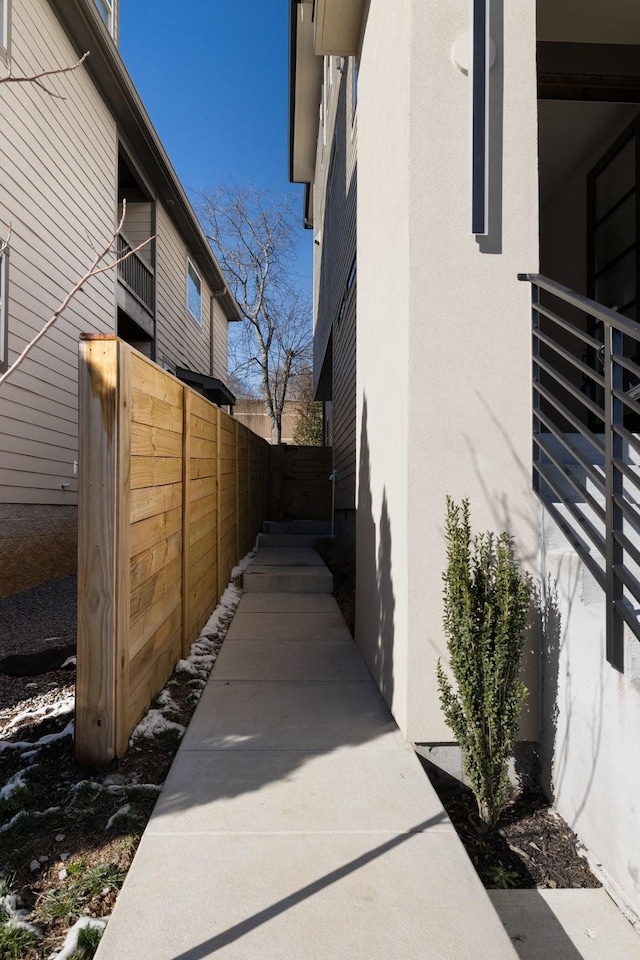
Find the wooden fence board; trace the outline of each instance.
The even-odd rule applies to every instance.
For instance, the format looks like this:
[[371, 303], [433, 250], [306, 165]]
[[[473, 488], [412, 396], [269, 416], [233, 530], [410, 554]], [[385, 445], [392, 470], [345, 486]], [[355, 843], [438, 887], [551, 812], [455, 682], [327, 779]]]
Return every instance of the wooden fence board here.
[[238, 559], [252, 544], [267, 496], [270, 448], [242, 425], [115, 337], [97, 338], [82, 344], [80, 370], [80, 508], [77, 724], [77, 755], [83, 762], [101, 764], [125, 751], [133, 728], [170, 675], [179, 656], [186, 654], [215, 606]]
[[130, 520], [132, 524], [144, 519], [166, 513], [175, 508], [181, 506], [182, 498], [182, 485], [178, 483], [148, 488], [139, 488], [131, 491], [130, 500]]

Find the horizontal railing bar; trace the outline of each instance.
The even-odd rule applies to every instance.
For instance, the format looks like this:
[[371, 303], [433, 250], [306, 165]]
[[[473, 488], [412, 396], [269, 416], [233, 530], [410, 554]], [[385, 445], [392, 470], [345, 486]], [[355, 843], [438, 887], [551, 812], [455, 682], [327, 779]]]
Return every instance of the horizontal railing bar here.
[[600, 476], [591, 464], [583, 457], [581, 453], [566, 437], [539, 408], [533, 411], [535, 417], [541, 421], [546, 426], [549, 431], [570, 454], [573, 458], [584, 470], [598, 488], [604, 493], [604, 477]]
[[[612, 428], [622, 439], [626, 441], [633, 450], [640, 454], [640, 440], [636, 435], [632, 433], [622, 424], [612, 424]], [[617, 390], [612, 390], [612, 395], [621, 400], [622, 398]], [[633, 413], [640, 414], [640, 409], [636, 404], [632, 409]]]
[[[640, 324], [625, 317], [613, 310], [604, 306], [589, 298], [577, 293], [569, 288], [540, 274], [519, 274], [518, 279], [528, 281], [539, 288], [546, 291], [582, 311], [622, 332], [628, 334], [640, 341]], [[534, 309], [540, 309], [537, 304]]]
[[614, 573], [631, 594], [636, 602], [640, 603], [640, 583], [630, 572], [624, 565], [614, 565]]
[[[604, 457], [605, 453], [604, 444], [600, 443], [596, 440], [596, 435], [583, 426], [577, 418], [559, 401], [554, 398], [547, 389], [538, 382], [534, 382], [533, 388], [550, 403], [553, 408], [565, 419]], [[599, 420], [604, 421], [604, 412], [602, 411], [597, 415]]]
[[633, 195], [635, 194], [635, 186], [633, 186], [604, 214], [600, 218], [595, 220], [594, 225], [596, 227], [600, 226], [610, 216], [618, 210], [621, 205]]
[[614, 531], [614, 538], [632, 558], [635, 563], [640, 567], [640, 550], [634, 546], [628, 537], [622, 531]]
[[618, 470], [640, 491], [640, 476], [634, 474], [629, 465], [618, 459], [614, 459], [613, 463]]
[[[586, 487], [582, 486], [572, 473], [567, 465], [558, 460], [554, 454], [544, 446], [540, 440], [539, 435], [533, 439], [538, 446], [549, 458], [554, 465], [562, 474], [572, 487], [580, 496], [584, 497], [585, 501], [596, 514], [602, 523], [606, 524], [606, 517], [604, 509], [598, 503], [588, 491]], [[540, 464], [540, 473], [546, 477], [544, 469], [545, 464]]]
[[[582, 360], [563, 348], [558, 343], [538, 329], [534, 329], [533, 336], [553, 350], [566, 361], [572, 365], [603, 388], [605, 387], [605, 380], [603, 376], [590, 367]], [[535, 362], [539, 362], [537, 358]]]
[[[621, 402], [629, 412], [636, 415], [640, 415], [640, 406], [637, 401], [627, 395], [624, 391], [620, 391], [616, 389], [612, 389], [610, 394]], [[620, 425], [614, 424], [615, 430]]]
[[615, 363], [623, 368], [633, 375], [638, 377], [640, 380], [640, 367], [628, 358], [617, 354], [612, 354]]
[[621, 511], [625, 519], [631, 522], [640, 534], [640, 513], [622, 497], [616, 495], [612, 498], [614, 503]]
[[589, 552], [585, 550], [582, 544], [571, 527], [553, 503], [548, 502], [539, 492], [538, 495], [545, 509], [549, 512], [579, 555], [582, 561], [604, 591], [605, 587], [605, 576], [604, 572], [598, 565]]
[[535, 360], [536, 364], [547, 372], [552, 377], [554, 382], [560, 385], [564, 390], [570, 394], [583, 406], [599, 419], [604, 412], [601, 408], [583, 393], [580, 388], [573, 384], [563, 376], [550, 364], [538, 356]]
[[536, 312], [544, 316], [573, 335], [584, 343], [598, 350], [603, 345], [600, 341], [588, 334], [582, 331], [569, 321], [566, 320], [548, 308], [540, 304], [535, 304], [532, 309]]
[[617, 255], [603, 267], [599, 270], [595, 272], [594, 277], [596, 279], [616, 265], [626, 256], [635, 249], [637, 243], [633, 242]]
[[582, 530], [588, 537], [604, 559], [606, 555], [606, 543], [604, 538], [593, 526], [588, 519], [582, 512], [577, 504], [572, 501], [565, 498], [559, 490], [556, 484], [545, 472], [542, 466], [538, 463], [534, 462], [534, 468], [547, 485], [552, 489], [559, 499], [567, 508], [572, 514]]
[[623, 618], [637, 639], [640, 639], [640, 625], [637, 620], [624, 602], [625, 601], [620, 602], [614, 601], [614, 606], [616, 610]]

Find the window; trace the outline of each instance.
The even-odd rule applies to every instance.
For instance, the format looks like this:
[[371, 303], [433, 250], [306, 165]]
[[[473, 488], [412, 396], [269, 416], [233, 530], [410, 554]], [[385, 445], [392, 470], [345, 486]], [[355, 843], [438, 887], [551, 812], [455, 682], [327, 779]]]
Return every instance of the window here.
[[189, 312], [199, 326], [202, 326], [202, 282], [199, 274], [190, 260], [187, 260], [187, 276], [186, 299], [186, 305]]
[[8, 366], [8, 271], [9, 255], [6, 251], [0, 255], [0, 372], [4, 372]]
[[10, 9], [11, 0], [0, 0], [0, 59], [6, 62], [9, 48]]
[[[117, 6], [118, 0], [95, 0], [96, 5], [101, 16], [114, 40], [117, 41]], [[0, 0], [0, 4], [4, 1]]]
[[352, 94], [352, 121], [355, 120], [358, 97], [358, 78], [359, 72], [357, 60], [354, 56], [351, 61]]

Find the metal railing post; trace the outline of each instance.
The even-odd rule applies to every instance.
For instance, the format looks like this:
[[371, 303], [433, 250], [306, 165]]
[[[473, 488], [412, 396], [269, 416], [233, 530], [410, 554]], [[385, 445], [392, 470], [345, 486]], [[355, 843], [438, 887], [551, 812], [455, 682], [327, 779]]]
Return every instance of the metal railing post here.
[[622, 475], [616, 464], [623, 459], [623, 440], [614, 427], [623, 425], [624, 412], [623, 403], [614, 395], [613, 390], [623, 391], [623, 370], [615, 358], [623, 353], [623, 334], [606, 323], [604, 331], [605, 391], [605, 436], [606, 558], [606, 658], [620, 672], [624, 672], [624, 621], [619, 609], [623, 601], [623, 585], [617, 573], [624, 563], [624, 551], [616, 535], [623, 533], [623, 514], [620, 505], [623, 493]]

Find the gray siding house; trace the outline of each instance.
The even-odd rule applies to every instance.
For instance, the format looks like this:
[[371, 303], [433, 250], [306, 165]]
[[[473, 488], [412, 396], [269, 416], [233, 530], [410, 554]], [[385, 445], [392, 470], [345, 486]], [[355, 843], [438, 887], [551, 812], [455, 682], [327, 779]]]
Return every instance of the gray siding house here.
[[315, 240], [315, 382], [329, 414], [327, 433], [341, 481], [339, 509], [352, 512], [357, 564], [356, 640], [406, 739], [433, 760], [460, 774], [459, 760], [439, 704], [435, 666], [448, 655], [442, 625], [445, 499], [469, 497], [475, 528], [510, 531], [522, 563], [540, 586], [539, 619], [527, 642], [528, 702], [521, 726], [522, 752], [539, 763], [541, 781], [562, 817], [576, 830], [611, 895], [637, 920], [640, 915], [640, 833], [637, 828], [640, 764], [636, 735], [640, 725], [640, 331], [636, 312], [640, 266], [640, 17], [636, 0], [523, 0], [519, 3], [405, 0], [292, 0], [290, 38], [290, 179], [306, 185], [305, 218]]
[[73, 572], [76, 561], [77, 417], [77, 344], [81, 332], [115, 332], [159, 364], [185, 378], [194, 372], [216, 402], [229, 405], [234, 399], [227, 388], [227, 324], [241, 316], [182, 187], [125, 68], [117, 48], [118, 0], [0, 0], [0, 70], [18, 77], [71, 66], [87, 51], [91, 51], [83, 65], [71, 72], [46, 78], [52, 96], [33, 83], [0, 84], [0, 237], [11, 227], [10, 251], [0, 260], [0, 371], [5, 370], [52, 313], [92, 260], [91, 241], [100, 246], [113, 232], [126, 200], [126, 218], [119, 244], [120, 253], [155, 234], [155, 240], [114, 270], [89, 282], [55, 326], [0, 390], [0, 597], [41, 581]]

